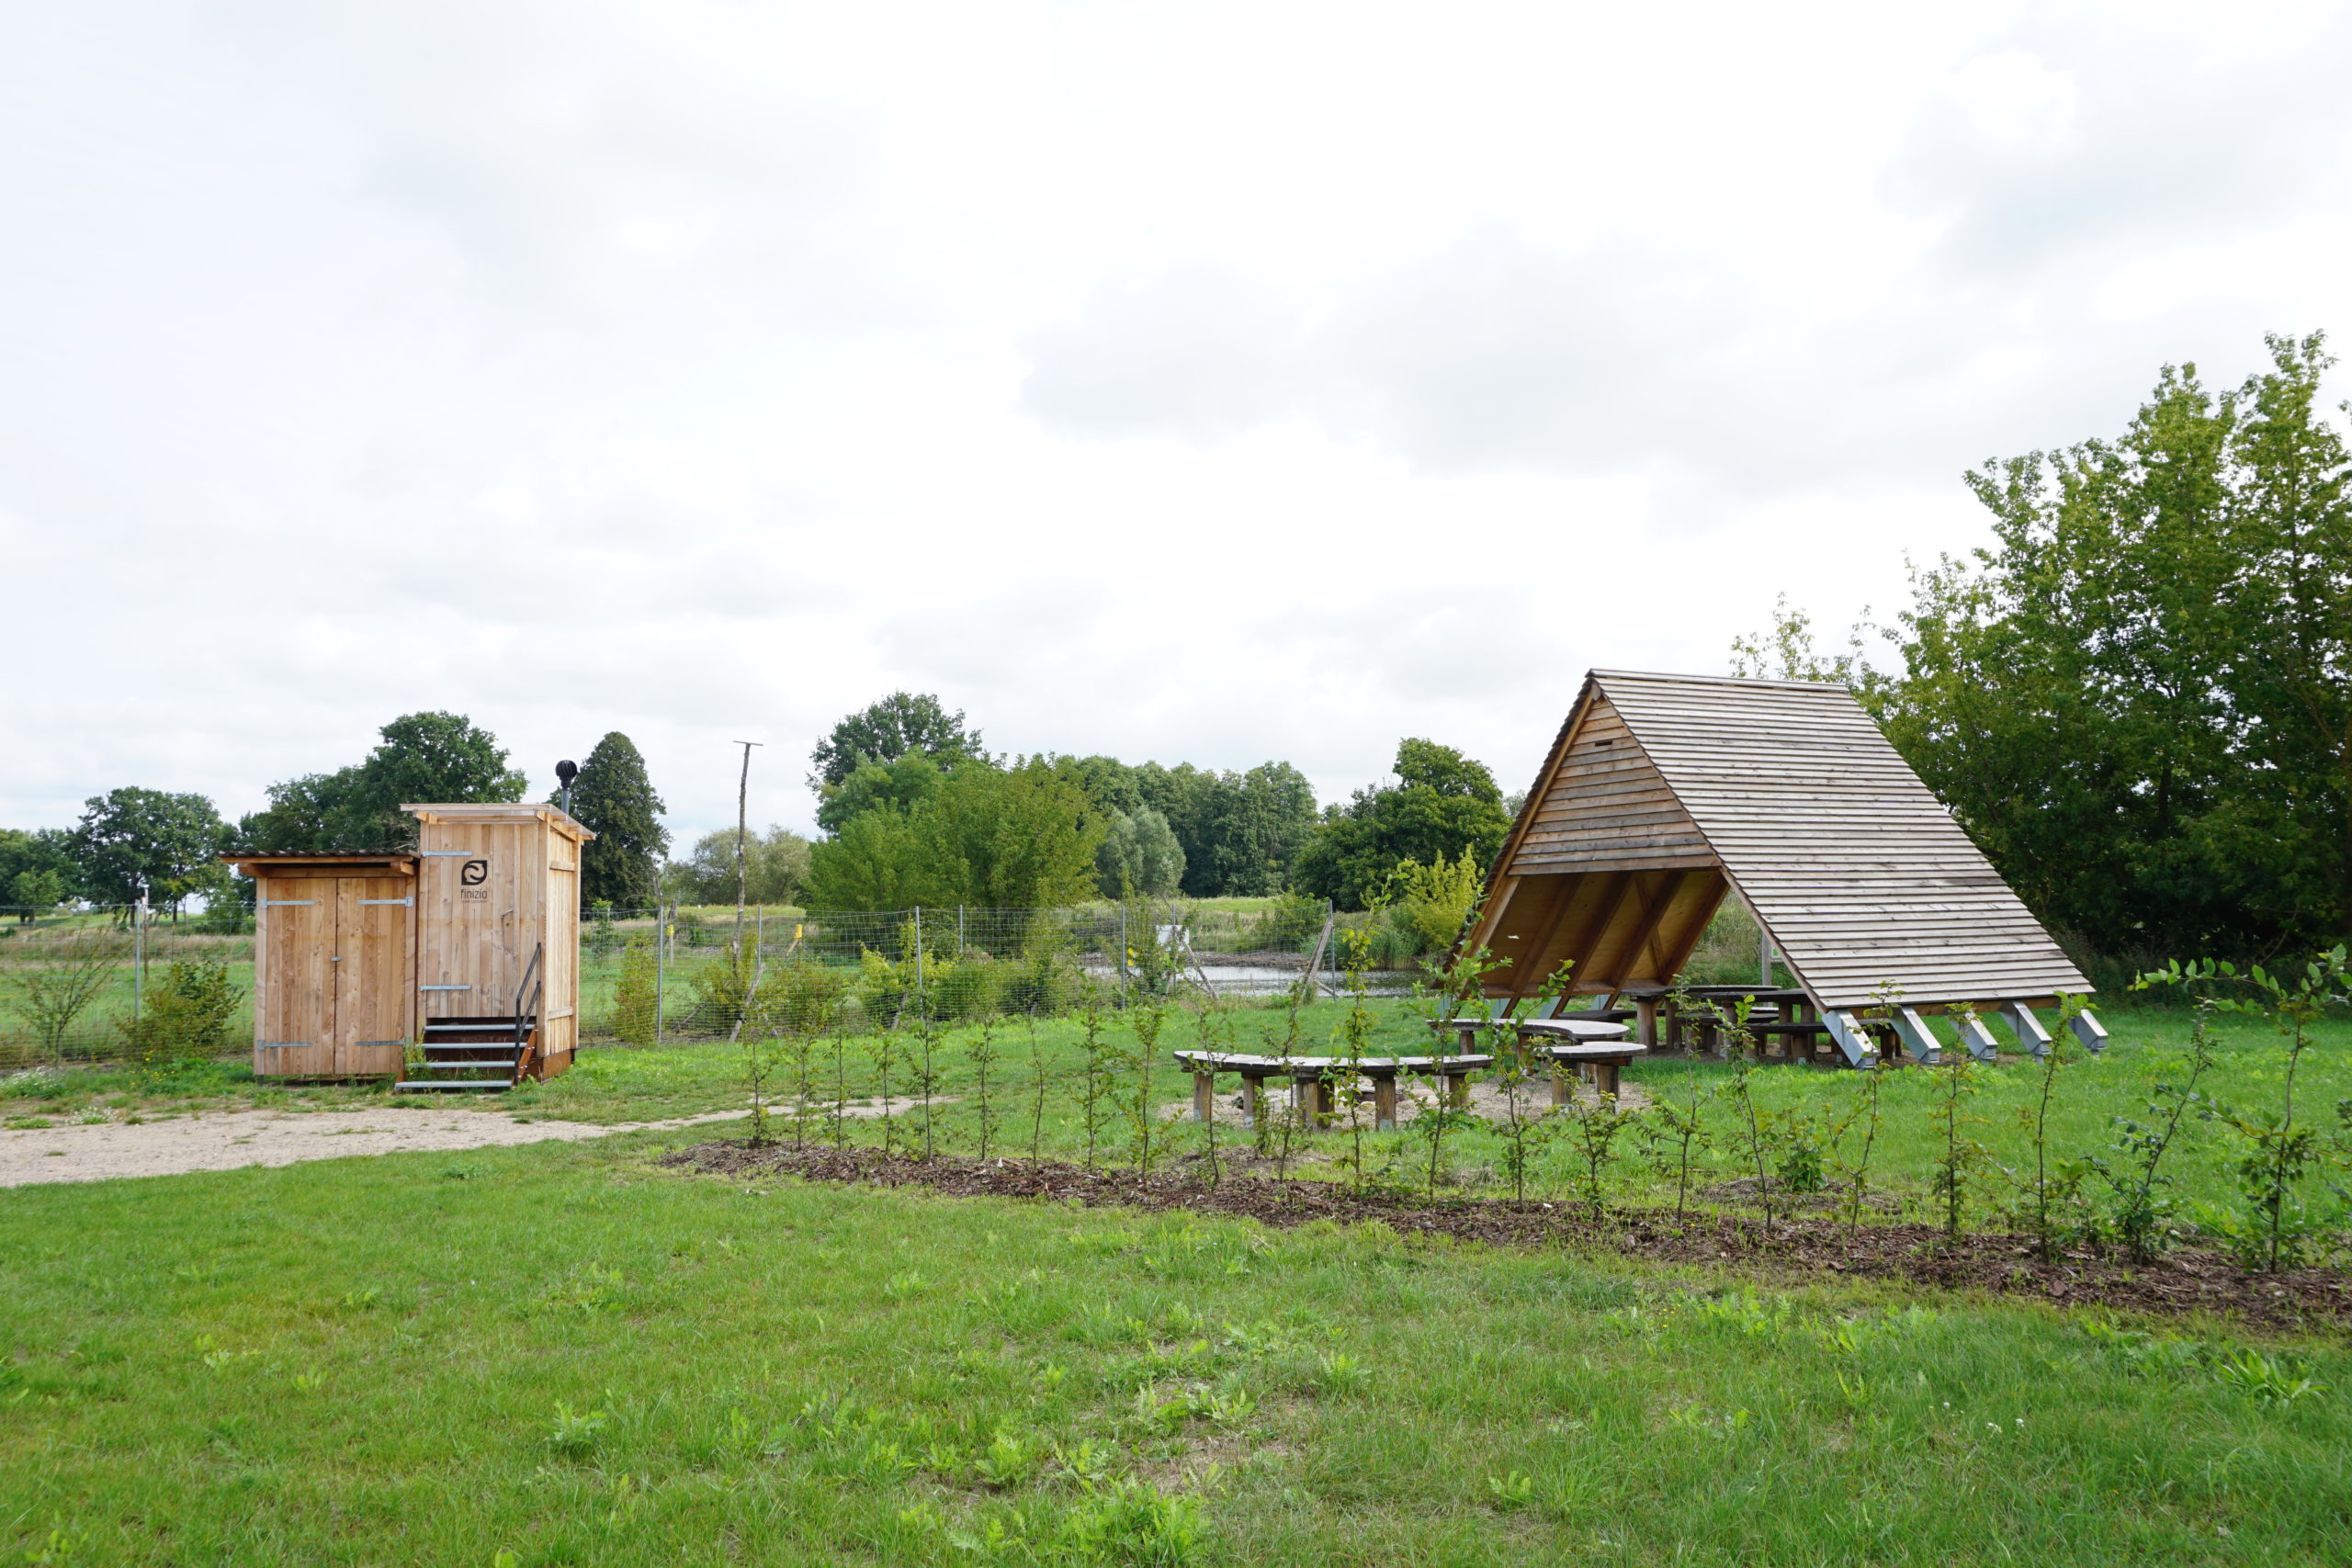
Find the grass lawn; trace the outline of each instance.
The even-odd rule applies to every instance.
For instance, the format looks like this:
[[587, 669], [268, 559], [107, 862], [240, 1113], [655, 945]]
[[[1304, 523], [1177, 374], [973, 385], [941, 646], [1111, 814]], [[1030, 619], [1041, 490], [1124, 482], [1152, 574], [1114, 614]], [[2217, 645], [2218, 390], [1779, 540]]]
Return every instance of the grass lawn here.
[[2229, 1330], [2136, 1337], [2034, 1307], [1840, 1288], [1759, 1293], [1723, 1279], [1578, 1257], [1406, 1244], [1377, 1227], [1266, 1232], [1246, 1223], [674, 1176], [651, 1159], [675, 1134], [627, 1134], [601, 1145], [388, 1157], [0, 1193], [8, 1356], [0, 1367], [0, 1562], [192, 1563], [1255, 1562], [2334, 1562], [2352, 1538], [2352, 1359], [2339, 1344], [2266, 1345], [2270, 1366], [2329, 1386], [2287, 1404], [2267, 1403], [2223, 1373]]
[[[1086, 1147], [1084, 1024], [1068, 1018], [944, 1030], [933, 1046], [935, 1147], [964, 1154], [978, 1151], [981, 1109], [976, 1046], [989, 1050], [990, 1152], [1082, 1155]], [[707, 1041], [651, 1050], [591, 1046], [569, 1074], [504, 1097], [441, 1102], [612, 1124], [742, 1108], [746, 1103], [743, 1046]], [[1916, 1219], [1928, 1216], [1941, 1073], [1910, 1068], [1873, 1076], [1771, 1066], [1750, 1077], [1759, 1117], [1823, 1144], [1875, 1078], [1883, 1102], [1868, 1183]], [[157, 1081], [120, 1068], [0, 1079], [0, 1122], [59, 1121], [96, 1114], [155, 1116], [254, 1105], [312, 1110], [385, 1103], [380, 1087], [277, 1086], [255, 1081], [242, 1065], [224, 1062]], [[2189, 1021], [2180, 1011], [2115, 1010], [2110, 1049], [2061, 1071], [2047, 1127], [2051, 1156], [2114, 1155], [2115, 1116], [2142, 1117], [2158, 1082], [2178, 1081]], [[1985, 1227], [2033, 1155], [2025, 1118], [2041, 1092], [2039, 1067], [2007, 1058], [1997, 1068], [1973, 1068], [1963, 1131], [1984, 1146], [1989, 1160], [1967, 1189], [1969, 1223]], [[1694, 1184], [1702, 1187], [1747, 1174], [1735, 1144], [1734, 1070], [1723, 1063], [1664, 1056], [1628, 1067], [1625, 1081], [1659, 1099], [1713, 1094], [1702, 1113], [1716, 1140], [1697, 1161]], [[2218, 1228], [2244, 1211], [2233, 1167], [2242, 1149], [2219, 1124], [2191, 1119], [2169, 1161], [2186, 1210]], [[2277, 1105], [2282, 1096], [2285, 1053], [2276, 1034], [2253, 1020], [2222, 1019], [2216, 1066], [2199, 1089], [2213, 1099], [2254, 1108]], [[2298, 1117], [2335, 1139], [2341, 1154], [2352, 1108], [2352, 1021], [2324, 1022], [2297, 1079]], [[814, 1098], [874, 1096], [883, 1086], [882, 1036], [809, 1043], [805, 1069]], [[1204, 1021], [1213, 1044], [1279, 1052], [1292, 1040], [1293, 1015], [1279, 1006], [1246, 1005]], [[1202, 1043], [1204, 1020], [1170, 1010], [1151, 1057], [1148, 1099], [1166, 1111], [1189, 1099], [1189, 1081], [1168, 1058], [1170, 1050]], [[1606, 1177], [1611, 1201], [1672, 1205], [1676, 1183], [1644, 1163], [1637, 1135], [1620, 1135]], [[1476, 1127], [1449, 1138], [1442, 1163], [1451, 1182], [1476, 1190], [1500, 1182], [1505, 1142], [1492, 1128]], [[1364, 1138], [1366, 1168], [1417, 1185], [1427, 1180], [1428, 1146], [1409, 1130]], [[1430, 1033], [1408, 1003], [1376, 1001], [1368, 1054], [1427, 1050]], [[1133, 1100], [1139, 1087], [1132, 1064], [1104, 1066], [1097, 1145], [1125, 1149], [1131, 1135], [1116, 1100]], [[1540, 1196], [1568, 1195], [1581, 1179], [1572, 1136], [1548, 1141], [1531, 1160], [1530, 1188]], [[1346, 1005], [1326, 999], [1296, 1013], [1296, 1053], [1332, 1051]], [[1295, 1170], [1333, 1179], [1351, 1140], [1335, 1133], [1296, 1139]], [[888, 1038], [891, 1093], [911, 1093], [922, 1046], [910, 1029]], [[774, 1094], [790, 1100], [804, 1070], [788, 1043], [772, 1046]], [[1101, 1036], [1105, 1055], [1135, 1052], [1136, 1013], [1113, 1017]], [[1181, 1121], [1156, 1134], [1179, 1154], [1201, 1147], [1202, 1129]], [[2316, 1177], [2307, 1190], [2316, 1217], [2333, 1215], [2336, 1202]], [[848, 1122], [846, 1136], [868, 1144], [883, 1135], [875, 1122]], [[1867, 1122], [1850, 1122], [1841, 1152], [1850, 1160]], [[1222, 1148], [1247, 1135], [1223, 1129]]]

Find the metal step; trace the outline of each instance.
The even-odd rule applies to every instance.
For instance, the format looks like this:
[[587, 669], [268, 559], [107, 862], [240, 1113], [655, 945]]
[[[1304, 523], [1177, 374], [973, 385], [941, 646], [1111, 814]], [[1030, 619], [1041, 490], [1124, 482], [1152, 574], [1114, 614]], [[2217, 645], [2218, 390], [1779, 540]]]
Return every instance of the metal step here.
[[516, 1057], [510, 1056], [497, 1059], [456, 1059], [442, 1057], [429, 1057], [420, 1065], [435, 1071], [471, 1069], [494, 1069], [511, 1074], [516, 1064]]
[[477, 1092], [504, 1092], [513, 1087], [510, 1081], [498, 1079], [447, 1080], [403, 1080], [393, 1085], [393, 1093], [414, 1090], [466, 1090]]

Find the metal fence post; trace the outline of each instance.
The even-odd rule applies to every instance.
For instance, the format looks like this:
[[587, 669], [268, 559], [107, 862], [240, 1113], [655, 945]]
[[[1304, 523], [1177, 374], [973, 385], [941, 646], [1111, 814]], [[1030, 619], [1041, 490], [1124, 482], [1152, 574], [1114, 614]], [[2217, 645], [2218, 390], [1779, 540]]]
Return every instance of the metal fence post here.
[[657, 978], [656, 1005], [653, 1024], [654, 1044], [659, 1045], [662, 1042], [663, 1008], [666, 976], [666, 958], [669, 936], [669, 921], [667, 908], [657, 900], [656, 913], [657, 924], [656, 934]]
[[966, 957], [966, 906], [959, 904], [957, 908], [956, 942], [956, 956], [959, 963]]
[[920, 998], [923, 988], [923, 946], [922, 930], [922, 910], [920, 905], [913, 908], [915, 988]]
[[143, 886], [134, 911], [134, 970], [133, 1022], [135, 1027], [141, 1014], [145, 953], [145, 938], [149, 907], [148, 897]]

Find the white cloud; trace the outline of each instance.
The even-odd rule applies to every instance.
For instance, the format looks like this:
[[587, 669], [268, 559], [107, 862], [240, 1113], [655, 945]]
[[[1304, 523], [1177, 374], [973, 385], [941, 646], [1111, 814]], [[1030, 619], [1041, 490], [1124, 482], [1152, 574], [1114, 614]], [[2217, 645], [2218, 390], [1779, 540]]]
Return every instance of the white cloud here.
[[732, 814], [732, 739], [762, 739], [753, 811], [805, 823], [805, 752], [839, 714], [897, 686], [938, 690], [1001, 747], [1306, 768], [1329, 798], [1384, 772], [1402, 734], [1458, 742], [1513, 780], [1532, 768], [1586, 665], [1713, 669], [1784, 588], [1828, 624], [1902, 597], [1902, 563], [1980, 536], [1957, 472], [1976, 459], [2118, 429], [2162, 361], [2194, 357], [2222, 380], [2254, 367], [2261, 332], [2343, 324], [2346, 28], [2335, 8], [1190, 6], [424, 5], [390, 8], [116, 0], [28, 17], [0, 60], [0, 530], [17, 678], [0, 684], [0, 822], [64, 822], [82, 795], [122, 782], [205, 790], [244, 810], [269, 780], [353, 761], [394, 713], [452, 706], [490, 726], [537, 773], [617, 727], [643, 745], [686, 833]]

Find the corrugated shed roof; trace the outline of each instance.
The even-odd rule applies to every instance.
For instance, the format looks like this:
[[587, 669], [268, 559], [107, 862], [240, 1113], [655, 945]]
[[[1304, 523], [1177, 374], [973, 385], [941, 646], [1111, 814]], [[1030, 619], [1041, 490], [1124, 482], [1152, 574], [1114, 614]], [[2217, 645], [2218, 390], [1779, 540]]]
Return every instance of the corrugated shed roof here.
[[1826, 1008], [1862, 1006], [1886, 987], [1912, 1005], [2088, 992], [2088, 983], [1843, 685], [1597, 671], [1589, 676], [1689, 814], [1800, 980]]

